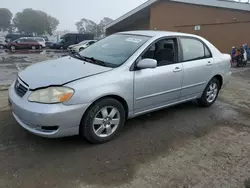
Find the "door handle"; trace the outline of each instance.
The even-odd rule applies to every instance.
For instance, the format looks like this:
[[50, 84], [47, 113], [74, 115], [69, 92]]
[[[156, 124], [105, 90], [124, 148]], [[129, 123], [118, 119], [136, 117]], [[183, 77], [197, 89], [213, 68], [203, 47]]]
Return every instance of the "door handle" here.
[[206, 65], [207, 66], [211, 66], [212, 65], [211, 61], [208, 61]]
[[174, 67], [176, 68], [172, 71], [175, 72], [179, 72], [183, 70], [179, 67]]

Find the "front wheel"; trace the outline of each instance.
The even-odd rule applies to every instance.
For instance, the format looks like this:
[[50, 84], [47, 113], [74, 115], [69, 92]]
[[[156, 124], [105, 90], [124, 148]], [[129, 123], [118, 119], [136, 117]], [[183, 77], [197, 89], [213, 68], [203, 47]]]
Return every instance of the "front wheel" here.
[[80, 135], [84, 136], [87, 140], [93, 143], [98, 144], [104, 143], [112, 139], [119, 133], [123, 126], [125, 122], [125, 117], [126, 117], [124, 109], [122, 104], [118, 101], [112, 98], [106, 98], [98, 101], [93, 104], [87, 111], [82, 120], [80, 127]]
[[13, 46], [10, 46], [10, 49], [13, 51], [16, 49], [15, 46], [11, 45]]
[[220, 88], [220, 84], [218, 80], [219, 79], [214, 78], [210, 80], [205, 89], [203, 92], [202, 96], [199, 100], [198, 98], [198, 102], [201, 106], [206, 107], [210, 107], [216, 100], [218, 96]]

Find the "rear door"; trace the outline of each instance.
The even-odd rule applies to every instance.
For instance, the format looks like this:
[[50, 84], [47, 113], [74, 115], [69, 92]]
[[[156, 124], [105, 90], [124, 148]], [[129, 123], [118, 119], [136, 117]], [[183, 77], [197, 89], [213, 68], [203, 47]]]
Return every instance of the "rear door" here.
[[181, 100], [185, 100], [194, 98], [198, 96], [202, 93], [208, 82], [212, 77], [212, 69], [214, 61], [212, 55], [211, 51], [205, 43], [199, 39], [194, 37], [181, 37], [180, 36], [179, 41], [181, 48], [181, 52], [183, 67], [183, 77], [181, 95]]

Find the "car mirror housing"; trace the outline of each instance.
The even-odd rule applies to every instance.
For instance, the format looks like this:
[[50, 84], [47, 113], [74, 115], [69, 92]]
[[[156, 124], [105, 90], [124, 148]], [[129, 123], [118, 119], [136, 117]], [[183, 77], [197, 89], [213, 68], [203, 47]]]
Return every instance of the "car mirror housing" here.
[[146, 69], [150, 68], [152, 69], [157, 67], [157, 61], [154, 59], [147, 58], [140, 60], [137, 64], [137, 68], [142, 69]]

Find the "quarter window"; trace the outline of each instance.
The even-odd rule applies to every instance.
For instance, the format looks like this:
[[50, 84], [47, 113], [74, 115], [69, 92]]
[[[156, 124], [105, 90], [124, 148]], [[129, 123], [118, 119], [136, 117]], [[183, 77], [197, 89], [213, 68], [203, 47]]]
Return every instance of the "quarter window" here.
[[200, 59], [207, 58], [211, 57], [211, 54], [207, 47], [200, 41], [195, 39], [189, 38], [181, 38], [180, 40], [182, 47], [183, 57], [183, 61], [187, 61], [196, 60]]

